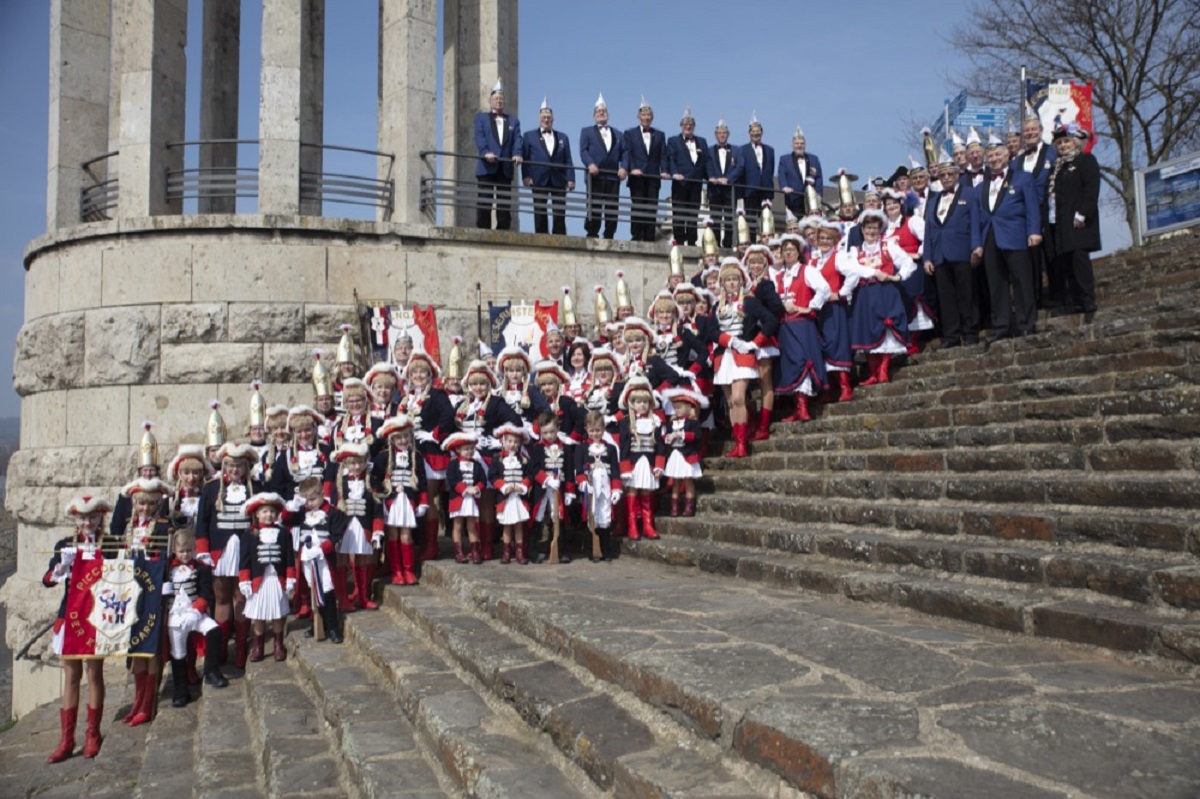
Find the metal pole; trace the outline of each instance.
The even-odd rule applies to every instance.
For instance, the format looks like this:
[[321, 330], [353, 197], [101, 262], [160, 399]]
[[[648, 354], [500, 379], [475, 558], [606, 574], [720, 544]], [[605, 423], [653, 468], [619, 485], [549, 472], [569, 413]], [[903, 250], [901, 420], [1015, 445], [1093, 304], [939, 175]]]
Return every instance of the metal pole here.
[[1026, 67], [1022, 65], [1020, 73], [1020, 87], [1018, 109], [1018, 125], [1024, 118], [1024, 111], [1026, 99], [1025, 95], [1026, 93], [1027, 78]]

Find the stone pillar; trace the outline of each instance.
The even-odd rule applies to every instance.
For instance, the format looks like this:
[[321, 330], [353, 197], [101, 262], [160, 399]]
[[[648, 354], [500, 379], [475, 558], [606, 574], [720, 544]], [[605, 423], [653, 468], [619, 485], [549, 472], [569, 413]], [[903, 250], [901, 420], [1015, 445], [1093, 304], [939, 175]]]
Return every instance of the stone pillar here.
[[436, 76], [437, 0], [380, 0], [377, 150], [395, 155], [395, 161], [379, 160], [378, 178], [393, 180], [395, 189], [394, 208], [390, 216], [381, 208], [377, 215], [378, 219], [405, 222], [434, 222], [432, 214], [422, 216], [419, 205], [421, 178], [435, 175], [435, 158], [423, 162], [418, 156], [420, 150], [436, 149], [437, 103]]
[[170, 143], [184, 140], [186, 73], [187, 0], [129, 0], [120, 77], [120, 186], [119, 213], [123, 218], [182, 213], [182, 201], [167, 199], [167, 172], [183, 169], [183, 147], [166, 147]]
[[[47, 232], [80, 223], [80, 191], [94, 179], [80, 167], [82, 163], [108, 152], [108, 82], [111, 16], [108, 3], [91, 0], [53, 0], [50, 4], [50, 81], [48, 143]], [[106, 163], [101, 161], [90, 170], [99, 181], [106, 179]]]
[[[201, 60], [199, 137], [203, 140], [238, 138], [238, 114], [240, 47], [240, 20], [241, 0], [204, 0]], [[232, 181], [237, 164], [238, 145], [231, 143], [200, 145], [199, 166], [208, 177]], [[199, 213], [236, 213], [236, 197], [208, 197], [203, 191], [198, 204]]]
[[259, 120], [259, 212], [265, 214], [321, 214], [320, 200], [301, 200], [301, 171], [318, 175], [322, 168], [321, 149], [312, 145], [323, 144], [324, 0], [263, 0], [261, 85]]
[[[475, 113], [488, 108], [488, 96], [497, 78], [503, 79], [507, 113], [519, 118], [518, 73], [518, 0], [444, 0], [443, 67], [444, 94], [443, 111], [443, 149], [454, 153], [475, 154], [473, 123]], [[476, 163], [472, 158], [444, 158], [442, 176], [473, 184]], [[464, 208], [461, 215], [448, 208], [443, 215], [443, 223], [449, 225], [474, 225], [474, 209]], [[514, 215], [514, 230], [518, 229], [518, 217]], [[525, 120], [527, 126], [537, 120]]]

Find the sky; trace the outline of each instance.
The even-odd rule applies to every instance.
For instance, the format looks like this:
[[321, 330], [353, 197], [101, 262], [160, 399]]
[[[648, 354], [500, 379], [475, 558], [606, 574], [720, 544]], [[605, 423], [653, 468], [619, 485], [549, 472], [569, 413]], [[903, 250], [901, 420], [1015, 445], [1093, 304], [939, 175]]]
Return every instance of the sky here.
[[[780, 154], [789, 151], [792, 130], [803, 127], [809, 152], [818, 155], [828, 175], [841, 167], [861, 176], [888, 175], [911, 154], [921, 160], [920, 141], [907, 140], [913, 119], [931, 122], [956, 90], [954, 78], [966, 61], [945, 42], [969, 12], [966, 4], [861, 2], [852, 5], [792, 0], [758, 0], [751, 15], [727, 0], [692, 0], [686, 3], [609, 0], [601, 4], [520, 0], [519, 76], [502, 75], [507, 85], [519, 80], [520, 107], [507, 109], [532, 128], [544, 95], [556, 112], [555, 127], [569, 136], [577, 163], [578, 131], [589, 123], [597, 94], [603, 91], [614, 127], [633, 127], [642, 95], [656, 111], [655, 126], [674, 136], [686, 105], [697, 119], [697, 134], [710, 139], [718, 117], [727, 119], [733, 144], [742, 143], [752, 113], [764, 124], [764, 140]], [[0, 362], [12, 363], [15, 339], [23, 318], [23, 247], [45, 229], [49, 23], [48, 3], [0, 0], [0, 165], [0, 271], [10, 289], [0, 293]], [[326, 4], [325, 144], [375, 149], [377, 4], [371, 0], [338, 0]], [[243, 0], [239, 138], [257, 138], [261, 0]], [[187, 135], [198, 138], [198, 87], [201, 2], [192, 0], [189, 13]], [[373, 173], [374, 165], [363, 156], [326, 154], [326, 171]], [[19, 397], [8, 386], [0, 387], [0, 417], [19, 414]], [[1128, 232], [1109, 223], [1104, 230], [1106, 251], [1128, 244]], [[325, 214], [364, 217], [371, 209], [329, 206]], [[240, 202], [239, 211], [253, 211], [253, 199]], [[256, 158], [252, 148], [240, 155], [249, 164]], [[1015, 99], [1020, 78], [1013, 76]]]

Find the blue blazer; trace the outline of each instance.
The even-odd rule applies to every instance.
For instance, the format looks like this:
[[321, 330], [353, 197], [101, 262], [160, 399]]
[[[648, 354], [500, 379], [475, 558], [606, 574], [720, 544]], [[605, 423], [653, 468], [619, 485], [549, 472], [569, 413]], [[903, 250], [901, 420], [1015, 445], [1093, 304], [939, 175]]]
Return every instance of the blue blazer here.
[[708, 145], [704, 137], [694, 136], [697, 152], [697, 162], [693, 164], [687, 147], [682, 135], [671, 137], [668, 141], [666, 151], [665, 171], [672, 175], [683, 174], [686, 179], [702, 180], [707, 176]]
[[972, 247], [972, 232], [976, 224], [977, 204], [974, 196], [978, 190], [955, 183], [954, 198], [943, 222], [938, 221], [937, 210], [944, 193], [931, 193], [926, 202], [925, 221], [924, 259], [938, 265], [945, 263], [968, 263]]
[[651, 138], [649, 150], [647, 151], [639, 125], [624, 131], [624, 143], [629, 170], [638, 169], [642, 170], [644, 178], [660, 178], [665, 168], [664, 156], [666, 148], [666, 141], [665, 134], [659, 130], [651, 127]]
[[[1057, 158], [1057, 153], [1052, 147], [1043, 143], [1038, 158], [1030, 175], [1034, 179], [1035, 191], [1040, 203], [1045, 209], [1047, 202], [1048, 180], [1054, 164]], [[1024, 157], [1023, 153], [1010, 161], [1010, 169], [1024, 172]]]
[[[720, 145], [714, 144], [708, 149], [706, 163], [706, 176], [710, 181], [714, 178], [725, 178], [733, 184], [737, 169], [737, 165], [740, 155], [736, 146], [728, 145], [725, 170], [721, 169], [718, 152]], [[715, 190], [728, 191], [730, 187], [728, 185], [714, 184], [710, 182], [709, 189], [710, 193]]]
[[598, 125], [582, 128], [579, 141], [580, 145], [579, 153], [581, 162], [586, 166], [597, 165], [602, 171], [601, 177], [617, 181], [617, 172], [619, 168], [628, 168], [628, 160], [624, 147], [623, 135], [620, 131], [610, 126], [612, 149], [606, 150]]
[[490, 153], [500, 158], [511, 159], [514, 155], [520, 155], [521, 133], [519, 119], [507, 114], [504, 119], [505, 125], [503, 145], [498, 141], [490, 112], [477, 112], [474, 119], [474, 140], [480, 158], [475, 171], [476, 177], [500, 175], [511, 180], [514, 173], [513, 164], [509, 161], [488, 162], [482, 157]]
[[994, 233], [996, 245], [1001, 250], [1018, 250], [1028, 248], [1028, 236], [1041, 234], [1041, 213], [1032, 178], [1027, 173], [1007, 170], [994, 210], [987, 209], [991, 177], [991, 173], [987, 172], [974, 197], [977, 215], [972, 236], [972, 249], [984, 246], [989, 232]]
[[[524, 161], [522, 165], [522, 176], [526, 179], [531, 179], [534, 187], [565, 189], [568, 182], [575, 180], [574, 171], [568, 168], [573, 166], [569, 138], [564, 134], [554, 131], [554, 152], [548, 152], [539, 128], [524, 133], [521, 154]], [[552, 163], [564, 167], [543, 166], [539, 163]]]
[[[765, 144], [761, 145], [763, 153], [763, 166], [759, 167], [752, 145], [748, 143], [738, 148], [737, 159], [737, 179], [732, 182], [763, 190], [774, 191], [774, 178], [775, 160], [774, 149], [770, 146]], [[757, 213], [757, 209], [747, 209], [748, 213], [752, 212]]]
[[[780, 190], [789, 186], [803, 197], [806, 188], [793, 161], [793, 155], [790, 151], [778, 158], [778, 173]], [[808, 177], [813, 179], [816, 190], [820, 195], [823, 191], [823, 173], [819, 159], [815, 155], [806, 152], [804, 156], [807, 166]]]

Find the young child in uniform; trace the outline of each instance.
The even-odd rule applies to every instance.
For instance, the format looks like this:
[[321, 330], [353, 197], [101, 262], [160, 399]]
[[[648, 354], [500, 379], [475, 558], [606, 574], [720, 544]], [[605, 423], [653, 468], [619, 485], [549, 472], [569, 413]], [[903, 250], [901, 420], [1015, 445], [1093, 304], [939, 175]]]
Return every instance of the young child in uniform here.
[[[540, 564], [547, 559], [549, 552], [541, 552], [541, 543], [546, 526], [552, 523], [556, 514], [559, 520], [561, 548], [561, 535], [566, 523], [566, 508], [564, 487], [570, 484], [569, 468], [572, 462], [570, 456], [573, 442], [560, 431], [559, 418], [553, 411], [543, 411], [536, 420], [539, 433], [538, 440], [529, 446], [529, 469], [533, 482], [533, 521], [529, 535], [534, 551], [534, 560]], [[560, 554], [559, 562], [570, 563], [570, 557]]]
[[173, 596], [168, 622], [173, 690], [172, 706], [185, 707], [191, 699], [188, 686], [193, 668], [190, 661], [189, 636], [196, 633], [205, 639], [204, 683], [216, 689], [228, 687], [228, 681], [221, 671], [218, 660], [221, 642], [220, 627], [207, 613], [215, 601], [212, 586], [212, 568], [206, 564], [195, 560], [196, 543], [194, 533], [186, 529], [175, 531], [173, 538], [174, 556], [163, 584], [163, 596]]
[[[387, 446], [374, 459], [372, 471], [372, 489], [384, 504], [385, 556], [389, 565], [392, 585], [417, 585], [417, 559], [413, 535], [419, 519], [428, 513], [429, 502], [424, 458], [414, 442], [412, 422], [407, 415], [401, 414], [386, 420], [379, 430], [379, 437], [385, 441]], [[457, 561], [461, 553], [461, 542], [455, 549]]]
[[[695, 479], [702, 475], [699, 447], [702, 436], [701, 427], [697, 417], [700, 410], [707, 407], [708, 402], [701, 394], [686, 388], [676, 388], [663, 391], [664, 399], [672, 402], [673, 416], [665, 428], [663, 442], [666, 452], [663, 474], [672, 479], [670, 516], [695, 516]], [[685, 497], [681, 509], [681, 490]]]
[[[311, 592], [312, 601], [323, 622], [327, 639], [334, 644], [342, 643], [338, 611], [337, 584], [334, 579], [333, 565], [336, 549], [349, 525], [349, 516], [330, 504], [323, 492], [323, 480], [312, 475], [301, 482], [293, 499], [288, 502], [282, 515], [283, 523], [291, 528], [293, 549], [297, 560], [297, 595], [301, 586], [307, 584]], [[305, 633], [305, 637], [312, 637], [316, 630], [311, 626]], [[301, 619], [312, 615], [311, 609], [307, 616], [298, 614]]]
[[629, 379], [621, 395], [620, 406], [628, 415], [619, 422], [620, 468], [626, 491], [628, 537], [632, 540], [639, 539], [638, 520], [640, 516], [643, 526], [641, 532], [648, 540], [660, 537], [653, 525], [653, 502], [663, 470], [662, 443], [660, 421], [655, 413], [656, 403], [651, 386], [647, 378], [639, 376]]
[[334, 454], [332, 463], [326, 475], [325, 493], [331, 504], [351, 518], [339, 548], [339, 553], [347, 557], [353, 569], [356, 590], [355, 601], [357, 608], [371, 610], [379, 608], [370, 596], [376, 551], [382, 548], [385, 526], [381, 505], [371, 491], [367, 475], [369, 449], [366, 444], [344, 442]]
[[239, 590], [246, 600], [244, 615], [253, 625], [253, 640], [249, 655], [250, 663], [264, 660], [264, 640], [266, 624], [270, 621], [274, 640], [274, 660], [286, 661], [287, 653], [284, 641], [284, 625], [290, 610], [289, 598], [295, 590], [295, 564], [290, 535], [280, 527], [280, 518], [286, 503], [277, 493], [258, 493], [246, 501], [246, 511], [252, 520], [252, 526], [244, 538], [239, 575]]
[[484, 559], [483, 549], [480, 537], [480, 507], [487, 485], [486, 469], [476, 454], [478, 436], [473, 432], [463, 432], [453, 433], [446, 439], [445, 448], [452, 456], [447, 468], [447, 483], [449, 494], [449, 513], [456, 556], [461, 548], [463, 529], [467, 528], [469, 544], [469, 561], [478, 566]]
[[615, 515], [615, 510], [622, 497], [622, 484], [618, 456], [616, 447], [607, 441], [605, 414], [600, 411], [590, 411], [586, 414], [584, 424], [588, 441], [575, 448], [572, 475], [572, 484], [575, 492], [586, 506], [584, 513], [585, 522], [594, 528], [601, 544], [601, 558], [590, 557], [590, 561], [611, 560], [615, 555], [616, 546], [610, 534]]
[[498, 494], [497, 507], [497, 521], [502, 527], [503, 553], [500, 562], [506, 564], [515, 558], [518, 564], [524, 565], [528, 563], [524, 530], [530, 515], [526, 498], [531, 490], [532, 482], [529, 474], [527, 457], [520, 451], [526, 437], [524, 426], [506, 424], [496, 430], [501, 444], [501, 451], [493, 461], [488, 474], [489, 481]]

